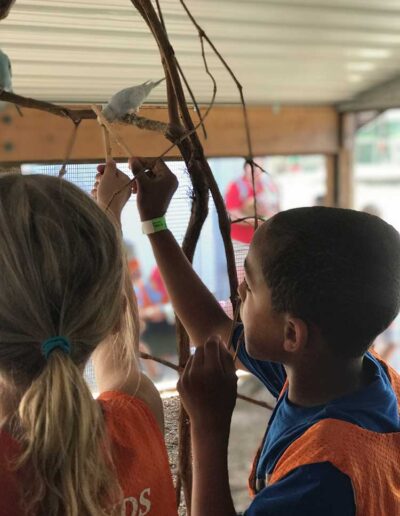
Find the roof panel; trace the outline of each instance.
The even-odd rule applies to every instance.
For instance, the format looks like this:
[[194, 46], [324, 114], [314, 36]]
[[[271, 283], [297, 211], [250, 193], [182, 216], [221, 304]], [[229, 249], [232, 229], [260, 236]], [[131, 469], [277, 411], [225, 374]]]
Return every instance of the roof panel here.
[[[332, 103], [351, 99], [355, 94], [396, 75], [400, 61], [400, 35], [396, 29], [400, 24], [400, 2], [395, 0], [216, 0], [187, 0], [187, 4], [199, 22], [223, 54], [243, 85], [248, 103]], [[118, 89], [147, 80], [160, 78], [163, 73], [156, 45], [144, 22], [128, 0], [65, 0], [18, 0], [10, 16], [0, 24], [0, 47], [12, 58], [15, 90], [21, 94], [54, 101], [67, 102], [105, 101]], [[207, 104], [212, 93], [212, 86], [203, 66], [197, 34], [178, 0], [160, 0], [171, 41], [199, 101]], [[238, 103], [238, 94], [229, 76], [215, 57], [208, 53], [210, 65], [218, 80], [218, 103]], [[165, 85], [152, 92], [150, 102], [165, 102]]]

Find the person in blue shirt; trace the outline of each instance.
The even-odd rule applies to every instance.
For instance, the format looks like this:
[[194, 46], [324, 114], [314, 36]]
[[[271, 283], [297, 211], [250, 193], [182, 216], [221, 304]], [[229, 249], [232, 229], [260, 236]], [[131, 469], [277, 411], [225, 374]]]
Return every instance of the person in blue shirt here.
[[[315, 207], [290, 210], [277, 214], [257, 230], [245, 261], [245, 278], [239, 288], [242, 324], [235, 329], [232, 349], [225, 348], [231, 332], [232, 322], [195, 273], [168, 229], [150, 233], [149, 238], [159, 267], [176, 312], [197, 348], [195, 353], [189, 360], [178, 384], [184, 405], [190, 416], [193, 447], [193, 516], [236, 516], [229, 486], [227, 451], [231, 418], [235, 403], [236, 385], [235, 366], [246, 369], [258, 377], [278, 400], [257, 458], [251, 481], [255, 497], [246, 512], [245, 516], [376, 516], [371, 501], [382, 493], [382, 514], [393, 516], [400, 512], [400, 488], [396, 466], [391, 462], [398, 452], [391, 437], [400, 431], [398, 400], [400, 379], [368, 350], [376, 336], [391, 323], [400, 308], [400, 237], [396, 230], [378, 217], [352, 210]], [[134, 187], [141, 220], [145, 222], [164, 216], [178, 181], [161, 160], [154, 165], [133, 159], [131, 163], [136, 179]], [[321, 448], [321, 457], [329, 454], [330, 447], [336, 451], [344, 467], [338, 467], [334, 454], [327, 460], [306, 462], [275, 479], [282, 461], [298, 442], [302, 442], [316, 429], [313, 447]], [[362, 460], [368, 453], [377, 458], [376, 469], [380, 482], [374, 494], [370, 487], [375, 480], [362, 478]], [[329, 434], [329, 425], [336, 427], [346, 429], [349, 443], [353, 434], [366, 436], [365, 445], [355, 449]], [[389, 436], [379, 440], [381, 448], [374, 449], [374, 436]], [[144, 166], [151, 167], [153, 174], [143, 174]], [[238, 347], [238, 357], [234, 365], [232, 358]], [[351, 470], [353, 462], [358, 468]]]

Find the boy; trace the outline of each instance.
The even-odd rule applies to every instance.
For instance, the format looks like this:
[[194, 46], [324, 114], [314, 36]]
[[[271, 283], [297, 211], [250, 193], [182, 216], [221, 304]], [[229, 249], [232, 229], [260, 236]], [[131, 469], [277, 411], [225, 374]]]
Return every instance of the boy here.
[[[243, 326], [238, 327], [234, 336], [234, 348], [240, 345], [240, 336], [244, 327], [244, 344], [240, 348], [236, 367], [245, 368], [257, 376], [278, 399], [250, 479], [254, 498], [245, 516], [307, 515], [371, 516], [400, 514], [400, 476], [397, 469], [400, 462], [399, 377], [367, 350], [375, 337], [389, 325], [399, 311], [400, 295], [400, 237], [393, 228], [377, 217], [350, 210], [315, 207], [292, 210], [275, 215], [257, 230], [245, 262], [245, 279], [239, 288]], [[197, 349], [181, 377], [179, 388], [186, 408], [191, 418], [194, 462], [193, 516], [232, 516], [236, 514], [229, 489], [227, 455], [230, 421], [235, 401], [236, 381], [231, 357], [221, 343], [227, 341], [232, 322], [196, 275], [168, 229], [154, 232], [151, 221], [164, 215], [177, 185], [176, 178], [162, 162], [157, 162], [150, 176], [146, 175], [140, 162], [133, 160], [131, 164], [135, 174], [138, 208], [174, 307]]]

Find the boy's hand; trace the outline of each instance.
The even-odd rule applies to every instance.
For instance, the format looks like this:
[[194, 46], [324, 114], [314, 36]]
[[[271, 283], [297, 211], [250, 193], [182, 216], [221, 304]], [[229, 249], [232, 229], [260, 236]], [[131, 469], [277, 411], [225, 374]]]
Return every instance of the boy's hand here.
[[157, 160], [154, 164], [154, 160], [145, 159], [131, 158], [129, 162], [135, 178], [133, 189], [134, 193], [137, 193], [137, 204], [141, 220], [145, 221], [164, 216], [167, 210], [171, 200], [178, 186], [178, 182], [176, 177], [170, 170], [162, 160]]
[[97, 202], [101, 208], [110, 210], [119, 221], [121, 214], [123, 208], [130, 197], [132, 192], [132, 180], [125, 174], [117, 169], [115, 162], [111, 161], [104, 164], [98, 165], [95, 183], [91, 192], [92, 196]]
[[210, 337], [204, 346], [197, 348], [194, 355], [190, 357], [178, 383], [178, 388], [183, 404], [193, 423], [211, 430], [229, 430], [232, 413], [236, 402], [237, 386], [237, 377], [235, 373], [235, 367], [232, 357], [219, 337]]

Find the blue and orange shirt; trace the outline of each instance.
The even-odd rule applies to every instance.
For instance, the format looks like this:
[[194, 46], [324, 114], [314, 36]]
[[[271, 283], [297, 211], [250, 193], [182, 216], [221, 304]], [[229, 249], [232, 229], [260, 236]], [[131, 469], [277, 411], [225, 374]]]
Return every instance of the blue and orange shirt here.
[[[291, 404], [286, 391], [282, 391], [286, 381], [286, 372], [281, 364], [255, 360], [247, 354], [245, 346], [241, 346], [238, 356], [243, 365], [258, 378], [278, 400], [268, 425], [263, 444], [255, 465], [253, 477], [250, 481], [255, 489], [253, 501], [245, 513], [246, 516], [368, 516], [372, 514], [387, 514], [383, 512], [367, 512], [361, 500], [361, 494], [373, 493], [374, 482], [381, 480], [382, 494], [390, 491], [392, 508], [395, 499], [399, 501], [398, 514], [400, 514], [400, 485], [398, 472], [383, 464], [385, 475], [377, 475], [376, 460], [385, 461], [387, 454], [393, 464], [400, 461], [400, 429], [398, 400], [386, 366], [369, 352], [364, 356], [371, 371], [372, 380], [367, 386], [358, 391], [320, 406], [304, 408]], [[362, 466], [369, 462], [364, 454], [370, 454], [375, 462], [374, 478], [368, 480], [367, 486], [362, 484]], [[242, 326], [235, 333], [235, 346], [240, 338]]]

